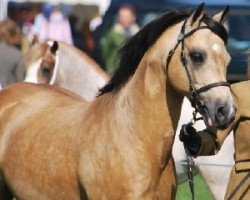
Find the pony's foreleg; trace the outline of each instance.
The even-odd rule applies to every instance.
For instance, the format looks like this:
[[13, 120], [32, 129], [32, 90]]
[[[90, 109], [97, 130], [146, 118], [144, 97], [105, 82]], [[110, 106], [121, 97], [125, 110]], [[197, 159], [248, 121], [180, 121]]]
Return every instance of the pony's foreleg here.
[[3, 200], [12, 200], [14, 197], [11, 192], [4, 179], [4, 177], [2, 173], [0, 175], [0, 199]]
[[174, 163], [172, 156], [167, 163], [167, 164], [164, 170], [161, 175], [161, 177], [156, 189], [154, 200], [173, 200], [175, 199], [176, 191], [176, 175]]

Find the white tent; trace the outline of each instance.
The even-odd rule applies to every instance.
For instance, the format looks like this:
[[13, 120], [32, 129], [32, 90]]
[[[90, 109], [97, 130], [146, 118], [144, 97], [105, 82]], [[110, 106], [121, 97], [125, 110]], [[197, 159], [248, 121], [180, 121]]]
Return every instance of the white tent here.
[[1, 21], [7, 17], [7, 4], [8, 0], [0, 0], [0, 21]]

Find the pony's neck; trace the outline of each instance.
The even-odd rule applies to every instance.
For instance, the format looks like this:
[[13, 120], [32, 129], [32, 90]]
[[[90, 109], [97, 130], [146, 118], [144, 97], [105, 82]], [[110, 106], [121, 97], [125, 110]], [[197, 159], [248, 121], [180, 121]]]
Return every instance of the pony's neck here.
[[[106, 101], [107, 104], [105, 114], [110, 111], [109, 119], [104, 124], [109, 123], [109, 125], [114, 130], [113, 137], [119, 137], [122, 142], [128, 141], [133, 143], [140, 149], [143, 145], [143, 150], [150, 160], [157, 165], [154, 165], [157, 169], [170, 158], [175, 132], [180, 114], [183, 97], [174, 90], [167, 79], [167, 76], [164, 69], [167, 65], [164, 61], [168, 53], [176, 43], [178, 34], [180, 30], [181, 26], [179, 25], [168, 31], [169, 38], [172, 38], [169, 42], [167, 37], [161, 38], [145, 53], [135, 73], [123, 88], [122, 88], [114, 94], [105, 94], [99, 98], [97, 98], [97, 102], [101, 102], [101, 99]], [[98, 105], [103, 108], [103, 104]]]
[[[166, 30], [167, 33], [163, 34], [169, 36], [168, 38], [164, 37], [159, 38], [157, 42], [147, 52], [142, 59], [134, 75], [131, 79], [120, 92], [119, 95], [118, 102], [129, 102], [133, 105], [131, 110], [135, 111], [136, 127], [141, 126], [143, 132], [139, 133], [144, 135], [156, 137], [156, 132], [160, 137], [168, 135], [173, 135], [175, 133], [180, 115], [183, 98], [171, 85], [167, 77], [167, 73], [165, 69], [166, 65], [164, 58], [166, 58], [168, 53], [176, 44], [177, 38], [181, 28], [182, 22]], [[152, 128], [148, 127], [145, 131], [143, 127], [151, 126]], [[169, 38], [173, 38], [170, 41]]]
[[[114, 109], [115, 115], [116, 116], [120, 117], [119, 121], [122, 121], [124, 128], [130, 129], [132, 133], [142, 140], [145, 145], [148, 145], [148, 149], [151, 149], [152, 159], [157, 160], [157, 164], [161, 162], [160, 159], [162, 158], [163, 150], [165, 148], [167, 149], [166, 157], [169, 157], [171, 151], [178, 120], [180, 116], [181, 108], [183, 97], [174, 90], [168, 82], [159, 61], [153, 61], [148, 65], [142, 62], [137, 72], [129, 82], [114, 98], [116, 98]], [[165, 141], [168, 141], [167, 147], [163, 146]]]

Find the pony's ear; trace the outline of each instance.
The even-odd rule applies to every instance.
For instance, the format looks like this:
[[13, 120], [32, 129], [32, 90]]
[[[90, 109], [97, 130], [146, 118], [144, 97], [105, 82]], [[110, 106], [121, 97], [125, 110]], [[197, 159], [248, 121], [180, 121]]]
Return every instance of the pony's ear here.
[[229, 10], [229, 6], [226, 6], [223, 11], [213, 16], [213, 19], [218, 22], [222, 24], [224, 23], [228, 15]]
[[37, 35], [34, 35], [33, 39], [32, 40], [31, 45], [33, 45], [39, 43], [39, 40]]
[[55, 54], [58, 49], [58, 42], [57, 41], [53, 41], [52, 45], [50, 47], [51, 53]]
[[196, 28], [200, 25], [202, 17], [203, 17], [204, 13], [204, 7], [205, 3], [201, 3], [203, 4], [200, 4], [189, 18], [187, 20], [185, 29], [186, 28], [188, 30], [190, 30], [194, 28]]

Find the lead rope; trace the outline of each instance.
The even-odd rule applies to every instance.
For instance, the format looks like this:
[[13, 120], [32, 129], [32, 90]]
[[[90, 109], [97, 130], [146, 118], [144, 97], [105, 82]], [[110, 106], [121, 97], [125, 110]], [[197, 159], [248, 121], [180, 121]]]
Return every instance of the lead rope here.
[[[195, 200], [194, 186], [193, 175], [193, 168], [195, 167], [195, 163], [192, 156], [190, 154], [188, 150], [185, 146], [183, 142], [183, 144], [184, 148], [186, 156], [187, 156], [187, 171], [188, 181], [192, 197], [192, 200]], [[193, 113], [193, 117], [191, 121], [187, 124], [185, 125], [188, 126], [193, 126], [196, 122], [196, 121], [204, 119], [201, 117], [197, 118], [196, 115], [197, 117], [197, 112], [198, 112], [196, 109]]]
[[[194, 189], [194, 183], [193, 168], [195, 167], [195, 163], [192, 156], [190, 154], [188, 150], [185, 146], [183, 142], [184, 150], [185, 148], [185, 153], [187, 157], [187, 170], [188, 182], [189, 186], [192, 196], [192, 200], [196, 199], [195, 198]], [[189, 125], [194, 125], [195, 121], [196, 114], [193, 114], [193, 118], [189, 123]], [[196, 113], [196, 111], [193, 112]]]
[[187, 149], [185, 148], [187, 147], [184, 147], [187, 158], [187, 168], [188, 180], [190, 189], [192, 196], [192, 200], [195, 200], [194, 188], [193, 175], [193, 168], [195, 167], [195, 163], [192, 157], [189, 153]]

